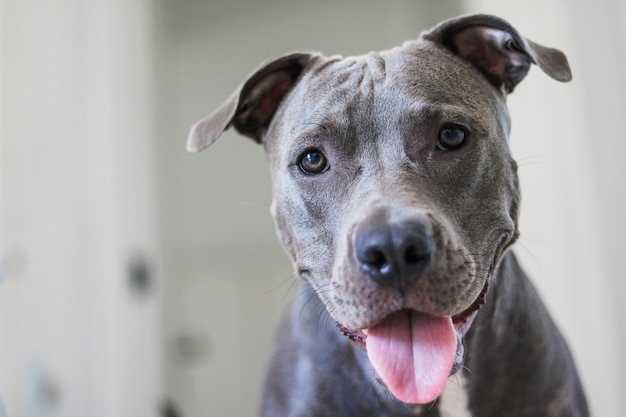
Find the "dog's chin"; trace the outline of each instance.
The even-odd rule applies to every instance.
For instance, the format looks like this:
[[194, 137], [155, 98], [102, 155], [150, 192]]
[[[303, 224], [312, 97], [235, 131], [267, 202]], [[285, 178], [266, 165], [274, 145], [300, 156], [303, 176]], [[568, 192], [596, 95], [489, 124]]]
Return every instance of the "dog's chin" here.
[[[480, 307], [485, 301], [485, 295], [489, 285], [486, 283], [482, 291], [473, 303], [465, 310], [455, 315], [448, 317], [437, 317], [429, 316], [428, 320], [435, 322], [447, 322], [449, 325], [441, 327], [448, 330], [448, 341], [454, 343], [450, 335], [450, 321], [456, 337], [456, 350], [452, 364], [450, 369], [449, 376], [456, 374], [463, 367], [464, 351], [463, 338], [470, 328], [474, 319], [477, 314]], [[361, 349], [365, 351], [371, 359], [373, 353], [368, 350], [368, 336], [370, 332], [370, 328], [354, 330], [349, 329], [337, 322], [337, 326], [341, 333]], [[412, 310], [402, 310], [393, 312], [380, 322], [393, 321], [395, 316], [404, 316], [409, 317], [409, 321], [413, 318], [423, 317], [428, 315]], [[381, 375], [377, 375], [377, 380], [381, 385], [385, 386], [384, 379]], [[378, 324], [371, 328], [374, 329], [378, 327]], [[433, 326], [430, 330], [439, 326]], [[447, 351], [452, 354], [452, 350]]]

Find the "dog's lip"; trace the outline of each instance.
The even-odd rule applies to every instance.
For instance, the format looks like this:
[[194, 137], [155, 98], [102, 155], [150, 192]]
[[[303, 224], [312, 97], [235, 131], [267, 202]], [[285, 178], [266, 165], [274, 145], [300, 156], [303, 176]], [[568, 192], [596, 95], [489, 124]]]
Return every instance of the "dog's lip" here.
[[[489, 285], [489, 279], [487, 279], [483, 288], [472, 304], [465, 310], [451, 317], [454, 326], [460, 339], [464, 336], [469, 329], [473, 320], [481, 306], [485, 303], [485, 298]], [[367, 351], [366, 343], [368, 330], [367, 328], [355, 330], [349, 329], [337, 321], [336, 324], [341, 333], [359, 347], [365, 351]]]
[[452, 320], [455, 327], [463, 327], [467, 322], [471, 322], [475, 314], [481, 307], [485, 302], [485, 297], [489, 288], [489, 283], [490, 279], [487, 278], [483, 287], [481, 291], [477, 297], [471, 305], [466, 309], [460, 313], [452, 316]]
[[365, 351], [366, 349], [367, 329], [355, 330], [351, 330], [347, 328], [338, 322], [336, 322], [337, 327], [343, 335], [353, 342], [359, 347]]
[[[350, 330], [336, 321], [336, 325], [342, 334], [364, 351], [367, 351], [367, 342], [368, 328], [356, 330]], [[463, 312], [463, 318], [459, 320], [455, 319], [456, 315], [452, 317], [454, 327], [459, 337], [463, 337], [469, 328], [474, 317], [477, 312], [477, 309], [472, 312]]]

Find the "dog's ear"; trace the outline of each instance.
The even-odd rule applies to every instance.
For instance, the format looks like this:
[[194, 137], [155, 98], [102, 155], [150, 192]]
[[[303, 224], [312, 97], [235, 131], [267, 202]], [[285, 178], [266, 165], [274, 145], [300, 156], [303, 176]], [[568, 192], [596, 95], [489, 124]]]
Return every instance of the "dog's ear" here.
[[563, 82], [570, 81], [572, 77], [569, 65], [566, 56], [558, 50], [542, 46], [522, 37], [509, 23], [497, 17], [488, 15], [473, 15], [444, 21], [426, 33], [422, 34], [422, 37], [441, 45], [472, 64], [498, 89], [504, 94], [512, 92], [515, 86], [526, 76], [531, 63], [537, 65], [548, 75], [554, 79]]
[[262, 136], [283, 99], [289, 93], [312, 58], [311, 54], [295, 53], [279, 58], [264, 65], [252, 74], [228, 99], [224, 104], [208, 117], [200, 121], [193, 126], [187, 139], [187, 149], [191, 152], [197, 152], [207, 147], [217, 140], [222, 133], [232, 125], [240, 133], [253, 139], [261, 144]]

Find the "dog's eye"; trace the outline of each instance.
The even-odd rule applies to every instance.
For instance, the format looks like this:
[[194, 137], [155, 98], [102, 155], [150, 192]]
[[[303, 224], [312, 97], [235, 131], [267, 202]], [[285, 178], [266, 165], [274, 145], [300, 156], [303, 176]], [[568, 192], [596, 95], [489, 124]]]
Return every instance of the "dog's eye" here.
[[453, 150], [458, 148], [464, 144], [468, 135], [464, 128], [460, 126], [452, 124], [448, 124], [443, 126], [439, 132], [438, 136], [437, 147], [442, 150]]
[[316, 149], [312, 149], [305, 151], [299, 160], [298, 165], [301, 171], [306, 174], [318, 174], [326, 171], [329, 167], [328, 161], [322, 152]]

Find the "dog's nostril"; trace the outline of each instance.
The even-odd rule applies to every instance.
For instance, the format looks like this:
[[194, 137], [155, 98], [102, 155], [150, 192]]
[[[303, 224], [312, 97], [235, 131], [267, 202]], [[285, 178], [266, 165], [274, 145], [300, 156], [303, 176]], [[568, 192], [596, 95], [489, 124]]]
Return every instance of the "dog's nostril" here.
[[411, 245], [406, 248], [404, 255], [404, 259], [407, 265], [413, 266], [418, 264], [425, 259], [424, 254], [420, 251], [416, 245]]
[[374, 270], [382, 274], [388, 273], [390, 269], [389, 261], [387, 257], [384, 252], [376, 248], [371, 248], [365, 252], [362, 258], [362, 263], [365, 268]]
[[428, 263], [432, 255], [430, 246], [430, 242], [426, 241], [423, 245], [419, 244], [412, 244], [407, 247], [404, 252], [404, 262], [406, 266], [411, 267], [418, 267]]

